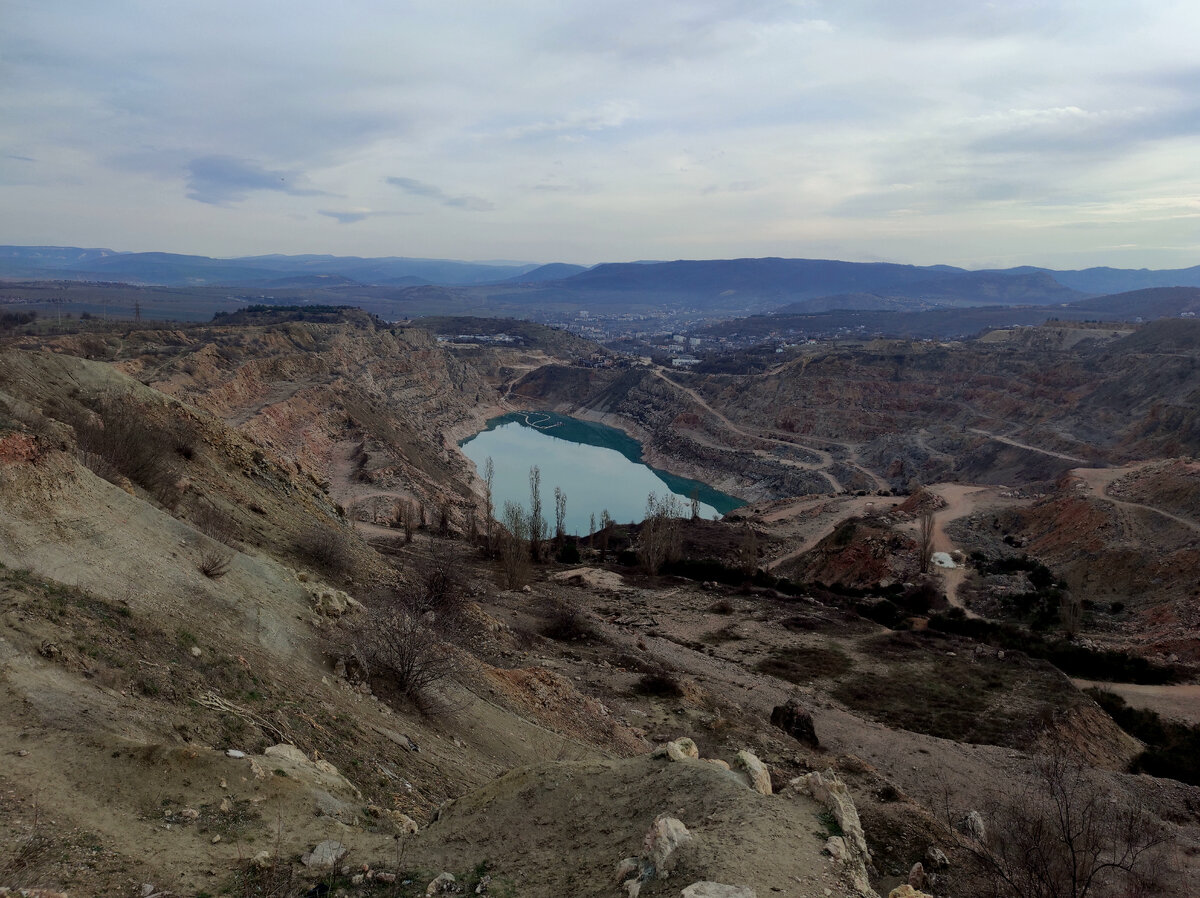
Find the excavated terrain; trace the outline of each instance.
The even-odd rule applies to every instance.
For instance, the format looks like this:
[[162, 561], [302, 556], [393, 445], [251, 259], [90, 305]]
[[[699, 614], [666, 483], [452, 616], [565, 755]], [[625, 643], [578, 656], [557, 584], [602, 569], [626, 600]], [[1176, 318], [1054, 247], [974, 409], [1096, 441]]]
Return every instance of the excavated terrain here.
[[[569, 366], [551, 344], [506, 350], [440, 346], [427, 332], [345, 312], [322, 316], [257, 315], [204, 326], [16, 336], [0, 349], [0, 887], [85, 895], [421, 895], [440, 872], [453, 873], [466, 894], [623, 896], [622, 879], [642, 875], [641, 895], [677, 895], [692, 882], [712, 881], [801, 898], [889, 893], [923, 860], [936, 896], [981, 895], [993, 883], [961, 821], [1040, 783], [1031, 752], [1064, 751], [1117, 809], [1142, 808], [1164, 842], [1155, 860], [1162, 895], [1200, 893], [1200, 788], [1125, 771], [1142, 747], [1049, 662], [926, 625], [933, 615], [975, 595], [967, 553], [1033, 553], [1079, 594], [1123, 596], [1127, 611], [1084, 616], [1082, 637], [1188, 667], [1195, 658], [1195, 464], [1179, 457], [1119, 469], [1083, 464], [1171, 445], [1145, 416], [1093, 443], [1053, 408], [1096, 400], [1094, 347], [1087, 345], [1032, 383], [1042, 359], [989, 356], [970, 374], [965, 348], [905, 347], [786, 363], [761, 379]], [[524, 588], [503, 589], [496, 559], [468, 534], [482, 528], [480, 483], [455, 443], [504, 410], [548, 407], [615, 424], [644, 439], [654, 461], [754, 500], [724, 522], [681, 522], [680, 552], [707, 573], [650, 574], [635, 565], [639, 527], [604, 549], [586, 540], [579, 564], [536, 563]], [[843, 782], [861, 820], [866, 855], [854, 850], [855, 823], [806, 784], [813, 772]], [[771, 724], [772, 710], [792, 698], [809, 711], [816, 738], [805, 741]], [[676, 818], [691, 835], [668, 861], [645, 836], [660, 818]], [[960, 563], [922, 573], [921, 525], [929, 508], [933, 549]], [[409, 689], [383, 649], [417, 660], [430, 678]], [[429, 519], [407, 535], [396, 512], [420, 505]], [[932, 475], [921, 497], [891, 496], [920, 472]], [[1158, 365], [1157, 342], [1138, 332], [1135, 351]], [[1155, 405], [1159, 420], [1180, 402], [1180, 387]], [[879, 621], [882, 601], [901, 609], [903, 621]], [[321, 867], [322, 842], [344, 855]], [[767, 767], [756, 782], [747, 750]]]

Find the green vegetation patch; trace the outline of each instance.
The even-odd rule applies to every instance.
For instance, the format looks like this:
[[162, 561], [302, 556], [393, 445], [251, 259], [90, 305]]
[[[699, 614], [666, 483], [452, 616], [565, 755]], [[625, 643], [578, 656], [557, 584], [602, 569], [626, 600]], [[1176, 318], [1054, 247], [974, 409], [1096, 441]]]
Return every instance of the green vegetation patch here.
[[869, 644], [874, 657], [888, 664], [885, 672], [862, 672], [841, 681], [833, 692], [838, 700], [888, 726], [962, 742], [1014, 746], [1022, 743], [1043, 721], [1049, 709], [1072, 701], [1058, 674], [1016, 657], [1004, 662], [994, 659], [974, 659], [948, 653], [941, 645], [936, 653], [923, 643], [927, 636], [890, 634]]
[[836, 678], [848, 673], [853, 667], [852, 660], [838, 647], [801, 645], [777, 649], [757, 665], [757, 670], [793, 683], [805, 683], [818, 678]]

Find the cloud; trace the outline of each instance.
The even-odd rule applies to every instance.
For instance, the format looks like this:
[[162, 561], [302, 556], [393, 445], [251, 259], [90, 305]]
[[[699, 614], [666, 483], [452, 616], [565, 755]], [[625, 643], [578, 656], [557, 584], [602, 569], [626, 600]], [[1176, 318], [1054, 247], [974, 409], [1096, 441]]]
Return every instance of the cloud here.
[[556, 119], [538, 121], [505, 129], [504, 136], [515, 140], [545, 134], [578, 134], [582, 132], [593, 132], [618, 128], [636, 117], [636, 104], [619, 101], [609, 101], [593, 109], [574, 111]]
[[454, 196], [433, 185], [410, 178], [400, 177], [387, 177], [386, 183], [399, 188], [409, 194], [434, 200], [448, 207], [463, 209], [470, 211], [492, 211], [495, 207], [493, 203], [483, 198], [468, 195]]
[[243, 201], [252, 191], [275, 191], [297, 196], [322, 195], [322, 191], [304, 187], [302, 173], [266, 169], [251, 161], [228, 156], [213, 155], [196, 158], [188, 163], [188, 198], [207, 204], [220, 205]]
[[371, 217], [372, 213], [368, 212], [341, 212], [323, 209], [318, 211], [319, 215], [334, 219], [342, 224], [349, 224], [359, 222]]

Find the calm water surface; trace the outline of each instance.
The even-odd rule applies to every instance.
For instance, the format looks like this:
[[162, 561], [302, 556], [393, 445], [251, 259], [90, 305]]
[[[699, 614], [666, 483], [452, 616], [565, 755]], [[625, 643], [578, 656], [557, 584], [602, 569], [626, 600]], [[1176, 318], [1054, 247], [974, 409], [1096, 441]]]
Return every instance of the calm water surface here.
[[459, 444], [482, 476], [486, 459], [491, 456], [495, 471], [493, 493], [497, 518], [502, 516], [505, 501], [516, 501], [528, 511], [530, 500], [529, 470], [532, 465], [539, 466], [543, 514], [551, 534], [554, 527], [554, 489], [558, 485], [566, 495], [566, 532], [584, 536], [589, 530], [590, 516], [594, 514], [598, 525], [604, 508], [616, 523], [638, 522], [644, 517], [649, 492], [662, 496], [670, 491], [680, 497], [681, 510], [689, 514], [692, 490], [698, 490], [701, 517], [712, 518], [746, 504], [741, 500], [718, 491], [705, 484], [652, 469], [641, 461], [641, 444], [615, 428], [558, 415], [531, 412], [509, 414], [489, 421], [485, 430]]

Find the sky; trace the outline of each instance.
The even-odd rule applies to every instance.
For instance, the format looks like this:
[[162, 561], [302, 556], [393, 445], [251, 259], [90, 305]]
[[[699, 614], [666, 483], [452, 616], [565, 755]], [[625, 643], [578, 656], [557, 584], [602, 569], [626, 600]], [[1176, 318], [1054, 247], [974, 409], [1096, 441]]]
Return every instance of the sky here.
[[1176, 268], [1200, 264], [1200, 4], [1192, 2], [865, 0], [519, 0], [347, 0], [343, 3], [260, 0], [0, 0], [0, 243], [184, 252], [227, 257], [271, 252], [581, 263], [657, 259], [777, 256], [990, 267], [1020, 265]]

